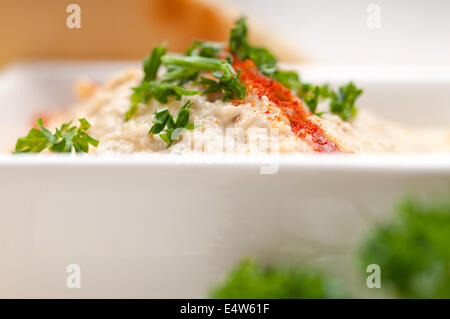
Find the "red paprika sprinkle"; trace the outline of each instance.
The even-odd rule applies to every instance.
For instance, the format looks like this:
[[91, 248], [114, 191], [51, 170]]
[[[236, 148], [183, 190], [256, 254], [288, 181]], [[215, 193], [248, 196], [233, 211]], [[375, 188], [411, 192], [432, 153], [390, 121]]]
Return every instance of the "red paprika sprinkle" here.
[[272, 79], [261, 74], [253, 61], [249, 60], [241, 61], [235, 56], [233, 66], [237, 72], [241, 70], [240, 79], [246, 86], [248, 91], [251, 91], [259, 97], [266, 96], [269, 100], [280, 108], [282, 112], [288, 119], [290, 123], [292, 131], [301, 138], [313, 143], [314, 150], [317, 152], [325, 152], [329, 153], [336, 152], [342, 152], [338, 145], [325, 134], [322, 128], [311, 120], [312, 113], [305, 109], [301, 100], [292, 93], [291, 91]]

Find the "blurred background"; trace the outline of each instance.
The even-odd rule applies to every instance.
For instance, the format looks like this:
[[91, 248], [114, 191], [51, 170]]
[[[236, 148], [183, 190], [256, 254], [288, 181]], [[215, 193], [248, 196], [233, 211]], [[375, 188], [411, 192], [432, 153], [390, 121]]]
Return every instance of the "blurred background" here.
[[[280, 60], [333, 64], [399, 64], [450, 65], [450, 41], [446, 41], [450, 33], [450, 2], [442, 0], [429, 1], [421, 0], [374, 1], [356, 0], [317, 0], [313, 1], [293, 0], [132, 0], [125, 1], [118, 0], [0, 0], [0, 38], [2, 42], [0, 53], [0, 66], [20, 60], [51, 59], [115, 60], [120, 59], [129, 60], [140, 59], [148, 53], [152, 46], [168, 40], [170, 50], [181, 51], [195, 38], [215, 40], [226, 40], [232, 21], [242, 13], [250, 17], [252, 41], [268, 46], [275, 52]], [[65, 23], [69, 15], [66, 11], [67, 6], [74, 3], [81, 7], [81, 28], [69, 29]]]
[[[114, 71], [137, 65], [154, 45], [168, 44], [169, 50], [181, 52], [195, 39], [226, 41], [235, 19], [242, 15], [249, 16], [250, 42], [269, 47], [281, 61], [309, 64], [337, 64], [325, 73], [303, 66], [302, 75], [314, 82], [326, 80], [333, 82], [358, 75], [367, 92], [361, 100], [361, 106], [376, 109], [390, 119], [416, 124], [448, 123], [450, 92], [448, 88], [450, 57], [450, 1], [396, 0], [145, 0], [0, 0], [0, 80], [0, 105], [5, 107], [5, 116], [0, 117], [0, 149], [7, 149], [34, 124], [35, 115], [69, 105], [77, 99], [72, 90], [73, 82], [82, 75], [100, 83]], [[206, 248], [201, 236], [187, 236], [180, 246], [176, 235], [167, 247], [181, 250], [182, 268], [158, 241], [152, 241], [154, 251], [149, 250], [145, 237], [170, 238], [165, 228], [153, 223], [153, 215], [139, 208], [148, 206], [148, 190], [138, 187], [129, 192], [126, 175], [91, 178], [98, 189], [112, 189], [94, 194], [69, 184], [69, 189], [52, 182], [48, 197], [41, 187], [37, 191], [33, 183], [22, 185], [11, 170], [9, 179], [15, 183], [1, 183], [4, 208], [9, 205], [15, 209], [3, 225], [0, 251], [4, 256], [0, 275], [17, 285], [0, 289], [0, 296], [69, 296], [65, 286], [60, 286], [59, 267], [73, 261], [65, 245], [77, 251], [81, 243], [68, 230], [78, 234], [69, 216], [77, 216], [84, 240], [90, 244], [81, 261], [91, 266], [89, 277], [94, 283], [84, 296], [125, 296], [122, 287], [127, 287], [134, 296], [148, 296], [151, 285], [161, 283], [156, 292], [166, 296], [206, 296], [206, 290], [223, 270], [224, 265], [231, 267], [237, 258], [250, 251], [284, 257], [291, 262], [293, 254], [321, 265], [331, 265], [352, 285], [361, 284], [366, 272], [356, 273], [355, 256], [350, 254], [357, 245], [364, 245], [359, 257], [366, 264], [390, 257], [385, 269], [399, 270], [386, 273], [386, 282], [393, 289], [382, 295], [409, 298], [448, 298], [450, 294], [450, 217], [450, 202], [443, 205], [405, 207], [399, 211], [401, 226], [389, 228], [393, 236], [383, 237], [387, 232], [366, 232], [370, 214], [358, 215], [360, 205], [355, 206], [356, 195], [366, 196], [367, 205], [376, 213], [389, 212], [391, 203], [407, 188], [430, 192], [436, 189], [448, 190], [448, 179], [446, 174], [389, 174], [347, 175], [343, 187], [339, 178], [329, 179], [319, 198], [308, 182], [301, 191], [296, 188], [291, 191], [303, 195], [302, 213], [289, 215], [284, 211], [297, 212], [297, 202], [283, 204], [284, 216], [266, 216], [268, 228], [255, 228], [262, 241], [254, 240], [254, 231], [246, 231], [253, 219], [261, 223], [261, 218], [246, 197], [234, 195], [241, 200], [231, 206], [226, 196], [218, 207], [227, 213], [217, 223], [208, 210], [205, 218], [195, 215], [220, 244], [218, 250]], [[269, 285], [271, 297], [312, 297], [303, 293], [320, 291], [315, 297], [335, 297], [327, 288], [328, 279], [321, 274], [274, 269], [277, 276], [269, 276], [258, 263], [244, 260], [212, 295], [233, 297], [236, 291], [261, 296], [254, 288]], [[78, 206], [70, 204], [62, 215], [58, 208], [73, 200], [70, 187], [96, 202], [99, 215], [87, 210], [81, 213]], [[112, 200], [127, 191], [133, 199], [126, 205], [127, 219], [120, 213], [111, 216], [112, 208], [122, 209]], [[80, 7], [81, 28], [69, 28], [67, 7], [75, 3]], [[291, 282], [302, 283], [311, 276], [316, 279], [313, 287], [308, 279], [300, 295], [291, 295]], [[105, 260], [110, 275], [131, 269], [129, 277], [119, 276], [116, 287], [104, 271]], [[391, 65], [418, 66], [421, 73], [408, 73], [407, 68], [387, 73]], [[161, 224], [187, 228], [164, 213]], [[41, 182], [43, 174], [37, 169], [29, 179]], [[218, 179], [219, 186], [211, 187], [212, 192], [228, 186]], [[27, 191], [36, 195], [36, 200], [23, 199]], [[191, 191], [184, 195], [191, 199], [198, 190], [189, 186]], [[277, 229], [284, 231], [287, 224], [285, 237], [277, 238]], [[422, 109], [426, 117], [406, 111]], [[122, 229], [138, 229], [132, 237]], [[248, 285], [236, 286], [247, 278], [253, 278]], [[372, 237], [356, 237], [361, 230]], [[425, 72], [428, 66], [436, 68], [439, 72]], [[29, 205], [37, 206], [30, 217]], [[36, 269], [41, 270], [44, 276], [35, 276]], [[68, 227], [54, 227], [55, 222]], [[78, 174], [64, 171], [69, 177]], [[43, 291], [41, 282], [48, 280]], [[57, 241], [58, 235], [68, 241]], [[141, 185], [130, 179], [129, 184]], [[98, 229], [105, 233], [98, 237]], [[112, 218], [110, 224], [103, 221]]]

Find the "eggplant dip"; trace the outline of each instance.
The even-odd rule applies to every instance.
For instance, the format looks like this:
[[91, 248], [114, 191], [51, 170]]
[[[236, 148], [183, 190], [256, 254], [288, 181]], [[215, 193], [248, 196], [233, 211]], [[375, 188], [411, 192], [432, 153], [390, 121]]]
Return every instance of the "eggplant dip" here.
[[129, 70], [114, 76], [101, 86], [86, 82], [78, 84], [77, 88], [81, 101], [67, 111], [39, 119], [28, 135], [17, 140], [15, 153], [42, 152], [75, 152], [107, 154], [114, 153], [163, 152], [184, 154], [190, 152], [219, 153], [249, 153], [271, 151], [286, 152], [355, 153], [411, 153], [450, 152], [450, 129], [411, 128], [377, 118], [368, 112], [357, 110], [356, 103], [363, 91], [351, 82], [334, 90], [329, 85], [315, 85], [303, 82], [296, 72], [278, 69], [275, 57], [266, 49], [252, 46], [247, 40], [247, 27], [244, 19], [240, 18], [232, 30], [228, 43], [196, 41], [187, 49], [184, 55], [168, 55], [165, 47], [155, 47], [144, 61], [142, 69]]

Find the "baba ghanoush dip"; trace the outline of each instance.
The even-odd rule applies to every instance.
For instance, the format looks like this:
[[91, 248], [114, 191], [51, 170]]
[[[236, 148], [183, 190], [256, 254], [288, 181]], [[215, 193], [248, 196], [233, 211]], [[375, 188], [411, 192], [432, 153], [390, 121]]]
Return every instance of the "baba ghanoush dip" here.
[[241, 17], [232, 30], [228, 44], [196, 40], [183, 55], [167, 55], [165, 47], [155, 47], [141, 69], [129, 70], [115, 75], [101, 87], [89, 82], [79, 83], [76, 88], [81, 101], [66, 111], [39, 119], [36, 126], [24, 137], [18, 139], [15, 153], [38, 152], [53, 152], [118, 153], [155, 152], [182, 153], [193, 152], [216, 153], [247, 153], [271, 151], [282, 152], [357, 153], [413, 153], [450, 152], [450, 129], [425, 129], [411, 128], [380, 119], [364, 110], [357, 110], [356, 101], [363, 91], [351, 82], [334, 90], [327, 85], [315, 85], [303, 82], [296, 72], [278, 69], [275, 58], [267, 49], [255, 47], [248, 43], [245, 19]]

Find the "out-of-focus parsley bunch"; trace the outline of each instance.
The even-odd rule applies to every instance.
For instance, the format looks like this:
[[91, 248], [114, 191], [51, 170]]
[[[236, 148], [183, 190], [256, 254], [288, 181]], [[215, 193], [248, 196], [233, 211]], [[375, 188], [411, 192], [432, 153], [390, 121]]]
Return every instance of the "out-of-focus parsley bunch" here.
[[[423, 203], [416, 200], [405, 200], [399, 207], [394, 219], [378, 227], [366, 237], [364, 243], [356, 256], [361, 272], [361, 285], [365, 286], [368, 275], [365, 271], [368, 265], [375, 264], [379, 265], [381, 270], [381, 288], [385, 296], [400, 298], [450, 298], [450, 200], [427, 203]], [[227, 275], [226, 280], [209, 294], [213, 298], [340, 298], [349, 296], [341, 286], [336, 285], [336, 281], [320, 273], [300, 267], [285, 268], [280, 266], [262, 267], [252, 259], [246, 259]]]
[[291, 299], [338, 298], [342, 298], [348, 295], [336, 282], [320, 272], [298, 268], [265, 267], [250, 259], [245, 259], [234, 269], [229, 273], [225, 282], [212, 291], [210, 295], [212, 298], [227, 299], [236, 299], [240, 298], [247, 299]]
[[405, 298], [450, 298], [450, 200], [425, 204], [416, 200], [406, 200], [399, 208], [395, 221], [380, 226], [373, 232], [360, 251], [360, 261], [363, 267], [370, 264], [378, 264], [381, 269], [381, 283], [393, 291], [396, 297]]

